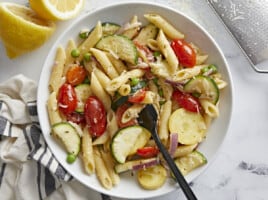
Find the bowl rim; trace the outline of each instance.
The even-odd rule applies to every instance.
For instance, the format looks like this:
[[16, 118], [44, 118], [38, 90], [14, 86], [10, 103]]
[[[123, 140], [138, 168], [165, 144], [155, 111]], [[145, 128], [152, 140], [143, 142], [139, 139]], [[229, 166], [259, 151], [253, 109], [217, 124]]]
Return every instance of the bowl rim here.
[[[141, 6], [143, 5], [148, 6], [152, 6], [169, 11], [171, 11], [181, 16], [191, 22], [195, 26], [202, 31], [205, 35], [213, 44], [216, 48], [224, 64], [226, 72], [228, 81], [228, 85], [230, 93], [230, 109], [229, 118], [226, 124], [227, 124], [225, 134], [222, 140], [213, 155], [210, 159], [209, 164], [203, 166], [199, 173], [190, 181], [193, 181], [198, 178], [201, 174], [205, 172], [208, 167], [213, 163], [216, 158], [226, 139], [229, 132], [230, 124], [233, 113], [233, 106], [234, 98], [233, 91], [234, 93], [233, 82], [228, 63], [221, 49], [215, 39], [210, 35], [206, 29], [202, 27], [199, 23], [182, 12], [171, 7], [158, 2], [146, 1], [142, 1], [140, 0], [136, 1], [132, 0], [126, 2], [124, 1], [114, 2], [97, 8], [85, 13], [72, 22], [55, 40], [44, 61], [41, 72], [37, 90], [37, 109], [38, 113], [42, 112], [41, 106], [39, 102], [40, 97], [43, 93], [41, 83], [42, 85], [42, 75], [45, 71], [45, 67], [51, 58], [50, 57], [51, 51], [55, 49], [56, 44], [59, 45], [59, 43], [74, 26], [81, 21], [96, 13], [101, 12], [106, 9], [112, 9], [115, 7], [127, 5], [130, 6], [137, 5]], [[175, 186], [168, 192], [161, 194], [157, 194], [150, 193], [150, 196], [138, 197], [132, 197], [120, 196], [120, 194], [112, 194], [107, 190], [99, 190], [86, 184], [78, 179], [74, 174], [74, 173], [64, 167], [64, 165], [62, 164], [54, 153], [49, 143], [46, 139], [46, 136], [44, 136], [46, 142], [52, 153], [56, 159], [66, 170], [70, 174], [75, 178], [81, 183], [87, 187], [99, 193], [101, 193], [115, 197], [122, 198], [135, 199], [152, 198], [162, 196], [167, 194], [170, 192], [174, 191], [179, 188]], [[41, 130], [43, 130], [43, 125], [42, 118], [38, 115]]]

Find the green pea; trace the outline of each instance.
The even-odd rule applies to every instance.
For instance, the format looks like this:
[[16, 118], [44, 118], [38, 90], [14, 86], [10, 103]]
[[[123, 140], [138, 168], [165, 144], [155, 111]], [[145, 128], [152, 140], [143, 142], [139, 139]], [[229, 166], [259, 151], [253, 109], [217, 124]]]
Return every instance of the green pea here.
[[212, 64], [208, 66], [203, 68], [201, 71], [203, 73], [207, 73], [211, 74], [217, 72], [217, 67], [214, 65]]
[[80, 56], [80, 51], [77, 49], [73, 49], [71, 52], [71, 56], [75, 58]]
[[154, 51], [156, 52], [153, 52], [154, 57], [157, 57], [161, 55], [162, 54], [158, 51]]
[[85, 53], [84, 56], [84, 60], [88, 62], [89, 61], [91, 60], [91, 54], [89, 53]]
[[133, 86], [137, 85], [139, 82], [139, 78], [131, 78], [131, 80], [130, 85]]
[[87, 31], [82, 31], [79, 33], [79, 37], [82, 39], [86, 39], [88, 37], [88, 33], [90, 32]]
[[76, 160], [76, 156], [73, 154], [71, 153], [67, 155], [66, 161], [70, 164], [71, 164]]

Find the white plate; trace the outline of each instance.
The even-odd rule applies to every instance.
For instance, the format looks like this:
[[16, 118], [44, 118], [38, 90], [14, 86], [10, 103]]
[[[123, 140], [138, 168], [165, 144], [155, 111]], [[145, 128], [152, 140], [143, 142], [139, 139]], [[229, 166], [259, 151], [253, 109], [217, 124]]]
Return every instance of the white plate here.
[[134, 177], [129, 174], [124, 174], [121, 178], [120, 184], [111, 190], [104, 189], [99, 183], [95, 175], [90, 176], [85, 173], [79, 160], [71, 165], [66, 163], [66, 153], [50, 135], [50, 128], [46, 106], [46, 102], [49, 96], [48, 83], [57, 47], [61, 45], [65, 47], [69, 39], [78, 39], [78, 34], [81, 29], [94, 27], [98, 20], [102, 22], [113, 22], [123, 24], [129, 20], [133, 15], [137, 15], [142, 22], [145, 22], [142, 14], [153, 12], [160, 14], [186, 35], [186, 40], [194, 42], [197, 45], [205, 52], [209, 54], [209, 63], [213, 63], [217, 65], [220, 72], [229, 85], [221, 94], [220, 99], [220, 117], [215, 120], [209, 129], [207, 139], [197, 148], [204, 154], [208, 160], [208, 164], [194, 171], [185, 177], [189, 183], [196, 178], [211, 162], [215, 156], [226, 135], [231, 117], [232, 105], [232, 85], [230, 75], [227, 64], [221, 51], [210, 35], [201, 27], [183, 14], [170, 8], [158, 4], [141, 2], [132, 3], [119, 3], [108, 6], [90, 13], [79, 19], [74, 23], [60, 36], [51, 49], [44, 64], [40, 79], [38, 90], [38, 110], [41, 127], [46, 141], [48, 145], [57, 159], [72, 176], [90, 188], [105, 194], [122, 198], [133, 199], [154, 197], [166, 194], [178, 188], [178, 185], [172, 180], [167, 181], [165, 185], [158, 190], [148, 191], [141, 188], [138, 184]]

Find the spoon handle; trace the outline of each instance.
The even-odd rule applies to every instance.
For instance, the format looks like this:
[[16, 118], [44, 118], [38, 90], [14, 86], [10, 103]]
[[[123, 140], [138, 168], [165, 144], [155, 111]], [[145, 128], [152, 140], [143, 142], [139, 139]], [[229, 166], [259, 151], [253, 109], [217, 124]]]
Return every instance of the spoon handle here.
[[174, 162], [172, 158], [160, 140], [157, 134], [157, 131], [154, 131], [154, 133], [152, 133], [152, 135], [159, 149], [167, 163], [174, 175], [176, 179], [183, 191], [188, 200], [197, 200], [197, 198], [194, 194], [190, 187], [186, 181], [184, 177], [179, 170]]

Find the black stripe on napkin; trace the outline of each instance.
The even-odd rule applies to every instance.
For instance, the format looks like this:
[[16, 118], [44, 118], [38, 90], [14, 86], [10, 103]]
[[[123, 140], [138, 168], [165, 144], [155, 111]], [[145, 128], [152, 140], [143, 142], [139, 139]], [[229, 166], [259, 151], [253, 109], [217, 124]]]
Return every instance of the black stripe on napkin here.
[[3, 163], [1, 167], [0, 176], [0, 188], [1, 186], [1, 185], [4, 174], [6, 166], [6, 163]]
[[37, 116], [37, 110], [36, 101], [32, 101], [34, 102], [27, 102], [27, 105], [29, 113], [31, 116]]
[[7, 124], [7, 119], [1, 116], [0, 117], [0, 135], [4, 135], [3, 134], [6, 128]]
[[45, 190], [46, 196], [48, 196], [53, 192], [56, 190], [56, 184], [55, 179], [47, 168], [45, 168]]
[[0, 110], [1, 110], [3, 102], [3, 101], [0, 100]]

